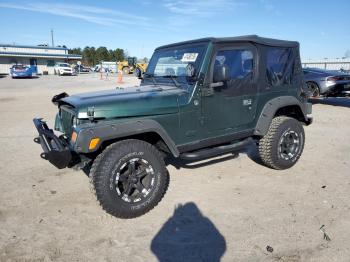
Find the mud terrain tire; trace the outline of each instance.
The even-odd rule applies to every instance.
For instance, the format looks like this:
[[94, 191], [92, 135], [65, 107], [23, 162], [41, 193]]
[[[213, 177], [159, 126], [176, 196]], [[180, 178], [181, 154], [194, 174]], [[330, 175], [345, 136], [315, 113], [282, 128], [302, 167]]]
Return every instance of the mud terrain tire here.
[[278, 116], [273, 119], [267, 133], [259, 142], [259, 154], [262, 161], [265, 165], [271, 168], [281, 170], [289, 168], [293, 166], [297, 162], [301, 155], [303, 151], [304, 146], [305, 136], [303, 127], [299, 121], [293, 118], [284, 116]]
[[104, 210], [108, 213], [119, 218], [133, 218], [138, 217], [146, 213], [155, 207], [163, 197], [167, 189], [169, 182], [169, 175], [161, 154], [154, 146], [141, 140], [130, 139], [114, 143], [107, 147], [95, 160], [90, 171], [90, 180], [93, 186], [97, 199]]

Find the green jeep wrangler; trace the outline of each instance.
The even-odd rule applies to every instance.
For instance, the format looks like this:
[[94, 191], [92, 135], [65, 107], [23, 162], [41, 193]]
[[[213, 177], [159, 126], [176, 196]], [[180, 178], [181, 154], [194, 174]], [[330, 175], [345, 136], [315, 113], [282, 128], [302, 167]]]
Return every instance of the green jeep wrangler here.
[[58, 168], [79, 167], [88, 172], [98, 200], [105, 211], [119, 218], [133, 218], [143, 215], [157, 205], [164, 195], [168, 187], [169, 177], [164, 159], [173, 157], [189, 160], [199, 160], [238, 151], [252, 143], [256, 143], [262, 161], [266, 166], [276, 169], [284, 169], [292, 167], [302, 154], [305, 138], [303, 126], [312, 123], [311, 104], [307, 102], [307, 95], [301, 67], [298, 42], [286, 41], [264, 38], [253, 35], [227, 38], [206, 38], [167, 45], [156, 49], [141, 82], [140, 86], [67, 96], [66, 92], [55, 96], [52, 100], [58, 107], [59, 111], [56, 117], [55, 129], [63, 134], [58, 136], [39, 118], [33, 119], [39, 135], [34, 141], [40, 144], [44, 151], [40, 156]]

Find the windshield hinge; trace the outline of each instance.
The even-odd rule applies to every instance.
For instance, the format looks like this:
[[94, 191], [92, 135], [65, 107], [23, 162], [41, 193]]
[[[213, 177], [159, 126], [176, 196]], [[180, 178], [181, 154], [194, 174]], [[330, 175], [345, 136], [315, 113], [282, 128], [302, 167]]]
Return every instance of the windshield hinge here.
[[94, 119], [94, 107], [88, 107], [87, 110], [87, 115], [90, 121], [93, 121]]
[[201, 93], [203, 97], [212, 96], [214, 95], [214, 88], [209, 86], [203, 86], [201, 89]]

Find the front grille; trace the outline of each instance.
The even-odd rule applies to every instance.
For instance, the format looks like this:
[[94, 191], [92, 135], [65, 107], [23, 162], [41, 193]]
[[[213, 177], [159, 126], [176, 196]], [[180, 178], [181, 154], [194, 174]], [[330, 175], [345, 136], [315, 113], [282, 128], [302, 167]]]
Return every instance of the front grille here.
[[66, 106], [61, 106], [60, 108], [60, 112], [61, 124], [63, 131], [66, 135], [70, 136], [72, 132], [73, 126], [72, 128], [73, 122], [74, 112], [69, 108]]

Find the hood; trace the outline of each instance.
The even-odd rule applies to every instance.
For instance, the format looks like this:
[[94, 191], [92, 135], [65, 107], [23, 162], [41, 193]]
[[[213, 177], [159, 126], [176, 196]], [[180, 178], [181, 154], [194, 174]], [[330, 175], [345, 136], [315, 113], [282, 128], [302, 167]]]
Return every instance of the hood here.
[[176, 87], [162, 86], [144, 86], [140, 87], [136, 87], [120, 88], [109, 90], [79, 94], [70, 96], [60, 99], [59, 104], [67, 104], [73, 107], [78, 114], [78, 118], [88, 118], [87, 113], [88, 107], [90, 112], [93, 107], [94, 114], [94, 118], [106, 118], [127, 117], [131, 117], [151, 115], [156, 115], [174, 113], [178, 112], [178, 98], [184, 95], [188, 95], [188, 93], [182, 89]]

